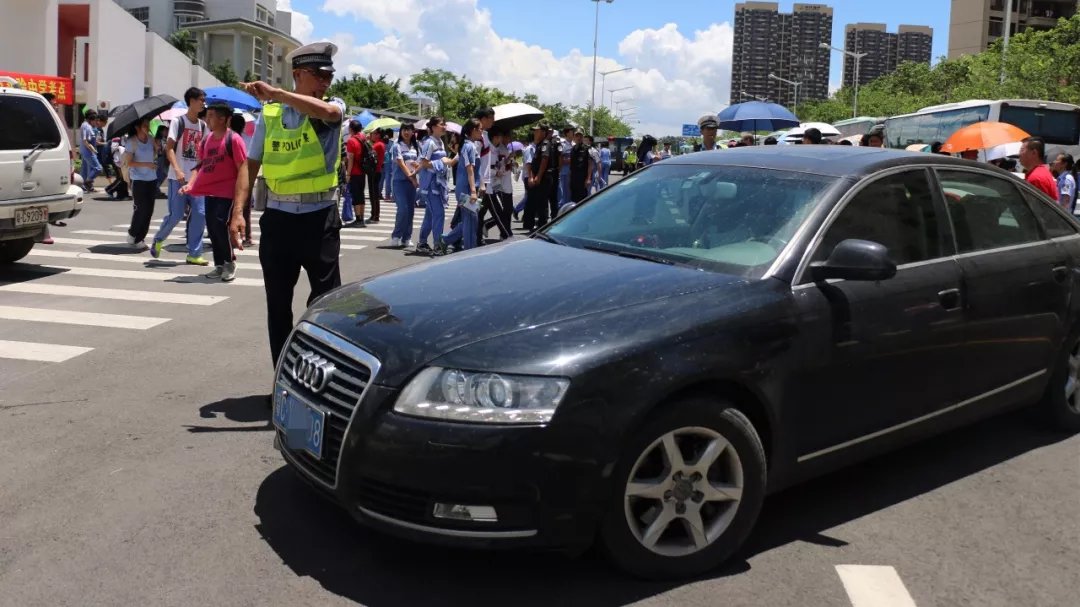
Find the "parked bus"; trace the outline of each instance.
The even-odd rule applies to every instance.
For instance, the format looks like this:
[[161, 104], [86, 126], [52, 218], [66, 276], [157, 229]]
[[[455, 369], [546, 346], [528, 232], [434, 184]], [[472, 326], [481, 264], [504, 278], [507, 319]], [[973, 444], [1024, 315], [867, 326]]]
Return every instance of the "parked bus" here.
[[855, 118], [841, 121], [831, 125], [838, 130], [840, 134], [837, 140], [854, 136], [859, 136], [867, 134], [877, 125], [882, 123], [885, 119], [863, 116]]
[[1016, 126], [1033, 136], [1041, 137], [1048, 145], [1048, 153], [1067, 152], [1075, 155], [1080, 149], [1080, 106], [1064, 103], [1033, 100], [972, 100], [963, 102], [940, 105], [924, 108], [915, 113], [888, 118], [885, 122], [886, 146], [890, 148], [903, 149], [910, 145], [919, 143], [929, 145], [935, 142], [944, 142], [954, 133], [965, 126], [984, 121], [1001, 121]]

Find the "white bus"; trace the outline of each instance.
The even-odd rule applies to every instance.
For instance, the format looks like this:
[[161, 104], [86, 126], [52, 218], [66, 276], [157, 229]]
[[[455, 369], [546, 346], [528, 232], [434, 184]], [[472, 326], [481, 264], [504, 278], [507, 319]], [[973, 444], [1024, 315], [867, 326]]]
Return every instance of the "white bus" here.
[[844, 120], [831, 125], [838, 130], [840, 134], [837, 139], [864, 135], [868, 133], [877, 125], [882, 123], [885, 119], [863, 116], [855, 118]]
[[1080, 149], [1080, 106], [1064, 103], [1033, 100], [972, 100], [923, 108], [915, 113], [888, 118], [885, 122], [886, 147], [900, 149], [919, 143], [929, 145], [938, 142], [944, 142], [954, 133], [965, 126], [984, 121], [1000, 121], [1016, 126], [1033, 136], [1041, 137], [1047, 144], [1048, 154], [1064, 151], [1075, 155]]

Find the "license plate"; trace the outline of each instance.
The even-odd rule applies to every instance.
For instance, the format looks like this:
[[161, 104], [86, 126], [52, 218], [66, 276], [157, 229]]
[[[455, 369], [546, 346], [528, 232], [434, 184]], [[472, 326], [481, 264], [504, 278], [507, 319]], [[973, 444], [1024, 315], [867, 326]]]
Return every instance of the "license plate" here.
[[14, 223], [15, 227], [44, 223], [48, 222], [48, 206], [33, 206], [14, 210]]
[[275, 391], [273, 413], [273, 424], [285, 433], [285, 446], [292, 450], [303, 449], [317, 458], [321, 459], [324, 435], [325, 421], [325, 412], [311, 406], [291, 394], [279, 386]]

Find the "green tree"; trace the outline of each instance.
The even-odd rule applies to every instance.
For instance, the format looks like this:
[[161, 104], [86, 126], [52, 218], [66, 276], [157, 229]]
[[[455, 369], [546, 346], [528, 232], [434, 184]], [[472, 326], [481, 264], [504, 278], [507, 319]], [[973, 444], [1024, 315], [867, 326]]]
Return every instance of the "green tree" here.
[[461, 119], [462, 108], [459, 99], [459, 92], [462, 86], [461, 78], [448, 71], [442, 69], [424, 68], [421, 72], [412, 75], [409, 80], [409, 84], [413, 92], [422, 93], [435, 100], [437, 113], [450, 120]]
[[197, 42], [192, 33], [187, 30], [182, 29], [175, 32], [169, 36], [168, 41], [177, 49], [188, 57], [193, 63], [197, 65], [197, 53], [198, 47]]
[[230, 61], [226, 59], [224, 63], [211, 65], [209, 72], [226, 86], [235, 87], [239, 82], [237, 75]]
[[[630, 136], [632, 129], [627, 123], [612, 114], [606, 106], [598, 106], [593, 114], [593, 132], [597, 138], [605, 138], [609, 136], [623, 137]], [[587, 105], [582, 107], [575, 107], [571, 119], [587, 131], [589, 123], [589, 110]]]
[[328, 95], [339, 97], [350, 106], [356, 106], [376, 110], [380, 109], [386, 110], [407, 112], [412, 106], [412, 102], [407, 95], [400, 90], [401, 86], [401, 80], [391, 80], [385, 73], [377, 78], [370, 75], [364, 76], [357, 74], [353, 74], [349, 77], [335, 81], [328, 90]]

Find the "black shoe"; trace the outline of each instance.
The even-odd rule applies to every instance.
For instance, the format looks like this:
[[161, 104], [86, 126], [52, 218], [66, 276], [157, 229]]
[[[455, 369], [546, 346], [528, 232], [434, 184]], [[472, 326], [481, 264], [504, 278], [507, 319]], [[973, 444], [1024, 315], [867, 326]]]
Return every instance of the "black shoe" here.
[[367, 227], [365, 222], [363, 221], [365, 220], [355, 220], [353, 223], [349, 224], [349, 227], [356, 228], [363, 228]]
[[422, 242], [416, 246], [416, 251], [421, 252], [431, 252], [432, 250], [430, 246], [426, 243]]
[[366, 223], [371, 224], [376, 224], [380, 223], [379, 219], [377, 218], [369, 218], [366, 222]]

